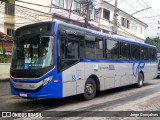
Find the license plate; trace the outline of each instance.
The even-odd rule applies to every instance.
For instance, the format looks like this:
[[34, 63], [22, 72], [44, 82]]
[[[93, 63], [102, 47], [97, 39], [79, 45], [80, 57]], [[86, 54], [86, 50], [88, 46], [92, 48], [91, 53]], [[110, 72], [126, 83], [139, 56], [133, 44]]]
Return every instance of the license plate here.
[[23, 97], [27, 97], [27, 94], [21, 93], [20, 92], [20, 96]]

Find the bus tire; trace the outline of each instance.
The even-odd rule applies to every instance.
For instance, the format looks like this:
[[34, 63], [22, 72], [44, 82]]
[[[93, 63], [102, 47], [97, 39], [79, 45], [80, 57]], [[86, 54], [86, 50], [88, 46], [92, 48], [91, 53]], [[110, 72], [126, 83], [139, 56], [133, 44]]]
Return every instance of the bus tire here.
[[141, 73], [139, 73], [138, 78], [138, 84], [137, 82], [136, 87], [141, 88], [143, 86], [144, 78], [143, 74]]
[[88, 78], [85, 84], [84, 89], [83, 98], [86, 100], [90, 100], [94, 98], [96, 94], [96, 84], [94, 80], [95, 79], [89, 78]]

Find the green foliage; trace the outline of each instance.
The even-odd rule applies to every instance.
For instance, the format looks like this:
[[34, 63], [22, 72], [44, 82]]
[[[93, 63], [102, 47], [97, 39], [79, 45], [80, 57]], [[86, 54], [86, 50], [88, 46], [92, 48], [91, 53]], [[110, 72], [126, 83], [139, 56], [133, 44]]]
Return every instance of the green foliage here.
[[0, 46], [0, 52], [3, 52], [3, 50]]
[[158, 53], [160, 53], [160, 38], [159, 37], [151, 38], [147, 37], [145, 41], [145, 43], [153, 45], [157, 47], [158, 49]]
[[6, 63], [7, 61], [7, 57], [0, 56], [0, 63]]
[[2, 4], [2, 2], [10, 3], [8, 2], [11, 0], [0, 0]]

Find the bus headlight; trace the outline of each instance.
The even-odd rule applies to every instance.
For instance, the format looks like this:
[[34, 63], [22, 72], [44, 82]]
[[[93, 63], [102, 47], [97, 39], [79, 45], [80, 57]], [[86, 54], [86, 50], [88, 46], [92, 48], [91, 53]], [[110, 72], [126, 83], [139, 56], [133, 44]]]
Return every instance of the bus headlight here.
[[45, 78], [43, 81], [43, 86], [47, 84], [52, 80], [53, 76], [52, 76]]

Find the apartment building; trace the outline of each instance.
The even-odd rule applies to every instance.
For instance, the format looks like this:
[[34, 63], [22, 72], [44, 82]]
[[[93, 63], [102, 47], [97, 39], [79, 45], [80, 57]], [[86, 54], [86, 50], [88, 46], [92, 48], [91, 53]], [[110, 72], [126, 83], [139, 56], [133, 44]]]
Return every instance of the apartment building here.
[[[148, 25], [132, 16], [125, 12], [119, 9], [117, 13], [118, 25], [118, 27], [117, 34], [122, 36], [126, 37], [142, 42], [144, 42], [145, 37], [144, 34], [145, 29], [149, 26]], [[99, 7], [101, 10], [101, 19], [99, 23], [99, 27], [100, 27], [102, 32], [111, 33], [112, 31], [113, 23], [114, 7], [113, 5], [109, 4], [109, 3], [102, 0], [99, 0], [99, 5], [100, 3]]]
[[2, 56], [5, 52], [6, 56], [7, 54], [9, 58], [11, 57], [11, 53], [12, 49], [13, 38], [12, 38], [14, 34], [14, 30], [15, 24], [14, 25], [15, 11], [14, 0], [10, 0], [10, 3], [0, 3], [0, 17], [1, 15], [0, 20], [0, 56]]
[[[36, 0], [32, 1], [28, 0], [18, 0], [14, 3], [16, 3], [15, 12], [16, 13], [15, 18], [15, 28], [17, 28], [27, 24], [38, 22], [46, 21], [50, 21], [56, 19], [66, 22], [78, 25], [83, 27], [87, 27], [99, 31], [107, 33], [112, 33], [113, 21], [114, 10], [114, 6], [103, 0], [97, 0], [97, 3], [94, 3], [91, 9], [89, 8], [88, 10], [88, 0], [40, 0], [42, 1]], [[144, 42], [145, 37], [144, 36], [144, 32], [148, 25], [130, 15], [127, 13], [119, 9], [117, 13], [118, 22], [118, 26], [117, 33], [118, 34], [125, 37], [128, 37], [135, 40], [142, 42]], [[89, 10], [90, 12], [89, 16], [90, 20], [89, 21], [85, 19], [88, 12]]]

